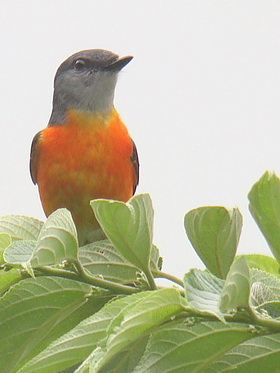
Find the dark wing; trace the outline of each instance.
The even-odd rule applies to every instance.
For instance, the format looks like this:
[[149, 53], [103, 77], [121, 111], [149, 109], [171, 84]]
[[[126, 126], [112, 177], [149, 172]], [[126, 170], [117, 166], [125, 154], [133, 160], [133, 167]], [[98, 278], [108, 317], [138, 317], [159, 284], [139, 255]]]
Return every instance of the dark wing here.
[[135, 193], [137, 185], [138, 185], [139, 181], [139, 160], [136, 146], [132, 139], [133, 147], [133, 151], [131, 157], [131, 161], [133, 165], [134, 169], [134, 176], [135, 174], [133, 189], [133, 194]]
[[41, 132], [38, 132], [33, 139], [31, 146], [30, 161], [30, 172], [33, 183], [36, 184], [37, 182], [37, 162], [39, 150], [38, 143], [41, 136]]

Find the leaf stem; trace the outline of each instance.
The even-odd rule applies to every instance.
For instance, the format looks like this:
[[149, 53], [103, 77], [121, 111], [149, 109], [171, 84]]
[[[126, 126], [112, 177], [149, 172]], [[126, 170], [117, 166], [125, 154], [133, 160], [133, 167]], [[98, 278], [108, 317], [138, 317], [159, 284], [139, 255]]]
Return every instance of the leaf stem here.
[[73, 262], [77, 270], [77, 273], [65, 270], [60, 269], [56, 269], [49, 267], [39, 267], [36, 269], [45, 275], [49, 275], [53, 276], [69, 278], [78, 281], [82, 281], [96, 287], [98, 287], [109, 290], [116, 294], [131, 294], [142, 291], [141, 289], [112, 282], [104, 279], [88, 275], [84, 270], [84, 269], [79, 261]]
[[259, 326], [267, 328], [279, 332], [280, 330], [280, 321], [275, 319], [265, 318], [260, 317], [251, 309], [249, 309], [249, 313], [250, 317], [253, 322], [253, 324]]
[[145, 273], [147, 280], [151, 290], [157, 290], [157, 288], [156, 284], [154, 280], [154, 278], [150, 269], [149, 268], [143, 273]]
[[73, 262], [81, 278], [86, 282], [90, 283], [95, 286], [105, 288], [113, 292], [113, 293], [122, 294], [130, 294], [135, 293], [140, 291], [140, 289], [133, 287], [128, 286], [112, 282], [112, 281], [105, 280], [101, 278], [95, 277], [92, 276], [87, 274], [79, 260], [77, 260]]
[[160, 271], [153, 271], [154, 277], [157, 278], [163, 278], [175, 283], [180, 286], [184, 288], [184, 286], [183, 281], [176, 277], [170, 274]]
[[[280, 321], [278, 320], [258, 317], [252, 309], [246, 309], [246, 313], [239, 313], [232, 315], [224, 315], [227, 322], [249, 324], [256, 327], [257, 326], [267, 329], [270, 332], [280, 332]], [[217, 321], [217, 317], [213, 316], [210, 314], [206, 315], [205, 313], [187, 306], [185, 309], [189, 317], [199, 317], [205, 321], [206, 319], [214, 321]]]

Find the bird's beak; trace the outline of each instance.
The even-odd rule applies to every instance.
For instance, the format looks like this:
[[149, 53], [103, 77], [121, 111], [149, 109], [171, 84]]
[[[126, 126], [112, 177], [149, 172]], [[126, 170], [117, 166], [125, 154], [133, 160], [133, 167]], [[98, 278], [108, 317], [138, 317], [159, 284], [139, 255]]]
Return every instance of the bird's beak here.
[[114, 61], [109, 65], [104, 68], [105, 71], [109, 71], [116, 72], [120, 71], [125, 66], [133, 59], [133, 56], [126, 56], [124, 57], [120, 57], [116, 60]]

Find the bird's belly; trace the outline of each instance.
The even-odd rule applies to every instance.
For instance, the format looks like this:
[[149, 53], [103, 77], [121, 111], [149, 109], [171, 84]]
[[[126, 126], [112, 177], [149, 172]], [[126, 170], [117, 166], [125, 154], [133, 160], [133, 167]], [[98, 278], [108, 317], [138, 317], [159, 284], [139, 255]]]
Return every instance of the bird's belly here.
[[42, 141], [42, 145], [37, 176], [37, 181], [41, 200], [44, 211], [47, 216], [58, 208], [65, 207], [71, 212], [80, 236], [82, 231], [87, 230], [97, 229], [98, 225], [90, 205], [91, 200], [99, 198], [103, 198], [127, 201], [133, 194], [133, 182], [134, 184], [133, 167], [131, 161], [131, 149], [127, 146], [121, 146], [115, 138], [110, 138], [110, 133], [103, 136], [97, 134], [89, 136], [78, 134], [72, 136], [65, 134], [58, 136], [58, 132], [55, 138], [48, 137]]

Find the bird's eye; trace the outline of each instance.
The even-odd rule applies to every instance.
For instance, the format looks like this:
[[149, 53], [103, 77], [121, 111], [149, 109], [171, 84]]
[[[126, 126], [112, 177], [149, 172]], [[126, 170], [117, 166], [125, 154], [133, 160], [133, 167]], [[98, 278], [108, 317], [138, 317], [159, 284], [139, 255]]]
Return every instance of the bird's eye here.
[[79, 59], [75, 61], [74, 68], [78, 71], [82, 71], [85, 67], [85, 61], [83, 59]]

